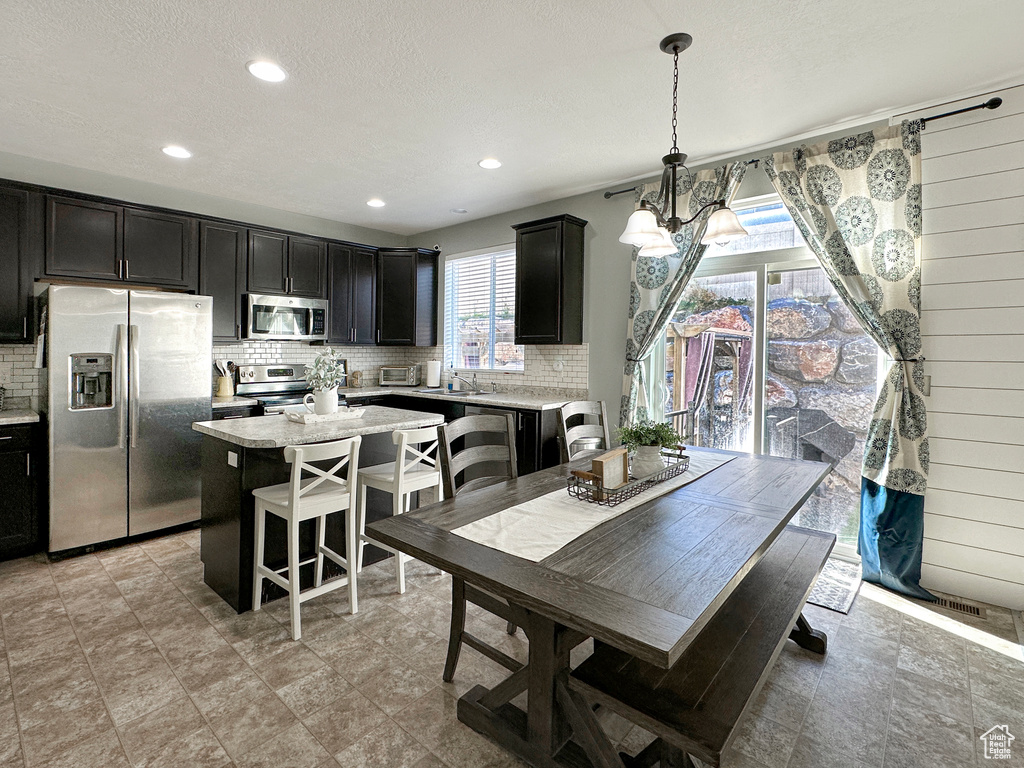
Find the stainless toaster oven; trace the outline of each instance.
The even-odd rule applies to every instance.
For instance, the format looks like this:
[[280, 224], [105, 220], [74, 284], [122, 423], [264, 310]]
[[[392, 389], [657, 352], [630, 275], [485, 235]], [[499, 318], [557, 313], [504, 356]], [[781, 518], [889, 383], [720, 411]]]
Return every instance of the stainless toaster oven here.
[[393, 366], [387, 367], [383, 366], [380, 368], [379, 383], [382, 386], [418, 386], [420, 381], [419, 370], [419, 365], [412, 365], [410, 366]]

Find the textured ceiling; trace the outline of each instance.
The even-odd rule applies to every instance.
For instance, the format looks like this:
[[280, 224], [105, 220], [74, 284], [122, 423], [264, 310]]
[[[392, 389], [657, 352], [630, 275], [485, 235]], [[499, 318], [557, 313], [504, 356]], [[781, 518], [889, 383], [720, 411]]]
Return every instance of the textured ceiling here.
[[[1024, 4], [1018, 0], [742, 0], [738, 2], [638, 0], [319, 0], [0, 0], [0, 151], [408, 235], [657, 173], [669, 143], [671, 59], [658, 51], [657, 42], [668, 32], [688, 31], [696, 42], [681, 58], [680, 147], [695, 160], [737, 152], [840, 122], [1024, 79], [1018, 36], [1024, 25]], [[261, 56], [281, 62], [290, 75], [282, 85], [256, 81], [243, 66]], [[173, 161], [158, 150], [173, 142], [195, 153], [189, 161]], [[477, 160], [494, 155], [505, 163], [498, 172], [478, 169]], [[388, 202], [381, 210], [364, 205], [374, 195]], [[469, 216], [452, 215], [450, 208], [469, 208]]]

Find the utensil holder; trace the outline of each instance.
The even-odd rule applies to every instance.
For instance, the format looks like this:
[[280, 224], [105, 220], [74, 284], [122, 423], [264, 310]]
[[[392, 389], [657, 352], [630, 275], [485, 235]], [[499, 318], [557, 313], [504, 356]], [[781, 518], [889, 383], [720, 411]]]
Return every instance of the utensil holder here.
[[233, 377], [225, 376], [220, 376], [218, 379], [218, 384], [216, 394], [217, 397], [224, 398], [229, 398], [234, 396]]

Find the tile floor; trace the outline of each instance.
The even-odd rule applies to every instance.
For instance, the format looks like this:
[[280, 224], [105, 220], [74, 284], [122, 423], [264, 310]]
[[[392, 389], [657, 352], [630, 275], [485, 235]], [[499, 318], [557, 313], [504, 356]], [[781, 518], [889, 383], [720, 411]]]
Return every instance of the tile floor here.
[[[440, 683], [446, 642], [450, 584], [446, 576], [420, 564], [411, 564], [407, 594], [395, 595], [390, 564], [368, 567], [360, 583], [360, 614], [348, 616], [344, 589], [303, 605], [303, 641], [291, 642], [283, 600], [239, 617], [202, 583], [197, 530], [50, 564], [40, 557], [0, 563], [0, 766], [102, 768], [184, 766], [467, 768], [514, 766], [522, 763], [456, 720], [456, 698], [475, 683], [494, 685], [503, 671], [467, 648], [453, 685]], [[1019, 615], [991, 608], [986, 619], [968, 621], [865, 585], [849, 617], [808, 607], [810, 621], [830, 633], [830, 652], [823, 660], [788, 643], [724, 764], [733, 768], [896, 767], [958, 768], [987, 765], [978, 736], [993, 726], [1005, 724], [1018, 738], [1011, 760], [995, 764], [1024, 767], [1024, 674]], [[470, 618], [473, 631], [523, 659], [526, 640], [505, 635], [502, 622], [476, 612]], [[650, 737], [617, 717], [605, 717], [608, 730], [626, 751], [636, 752]]]

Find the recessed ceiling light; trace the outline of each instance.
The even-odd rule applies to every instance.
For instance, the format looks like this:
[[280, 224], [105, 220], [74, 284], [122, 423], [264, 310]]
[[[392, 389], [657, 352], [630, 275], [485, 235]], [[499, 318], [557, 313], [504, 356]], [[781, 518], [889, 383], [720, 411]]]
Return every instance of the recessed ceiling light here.
[[175, 145], [170, 145], [162, 148], [162, 150], [165, 154], [175, 158], [184, 159], [190, 158], [193, 154], [183, 147]]
[[452, 208], [450, 213], [459, 214], [467, 214], [469, 210], [462, 208]]
[[272, 82], [280, 82], [286, 79], [287, 73], [277, 64], [273, 62], [264, 60], [255, 60], [247, 63], [246, 67], [253, 76], [265, 81]]
[[501, 167], [502, 163], [498, 160], [494, 158], [486, 158], [478, 162], [478, 164], [481, 168], [488, 169], [496, 169]]
[[368, 200], [366, 204], [371, 207], [379, 208], [385, 206], [386, 204], [384, 201], [378, 198], [373, 198]]

